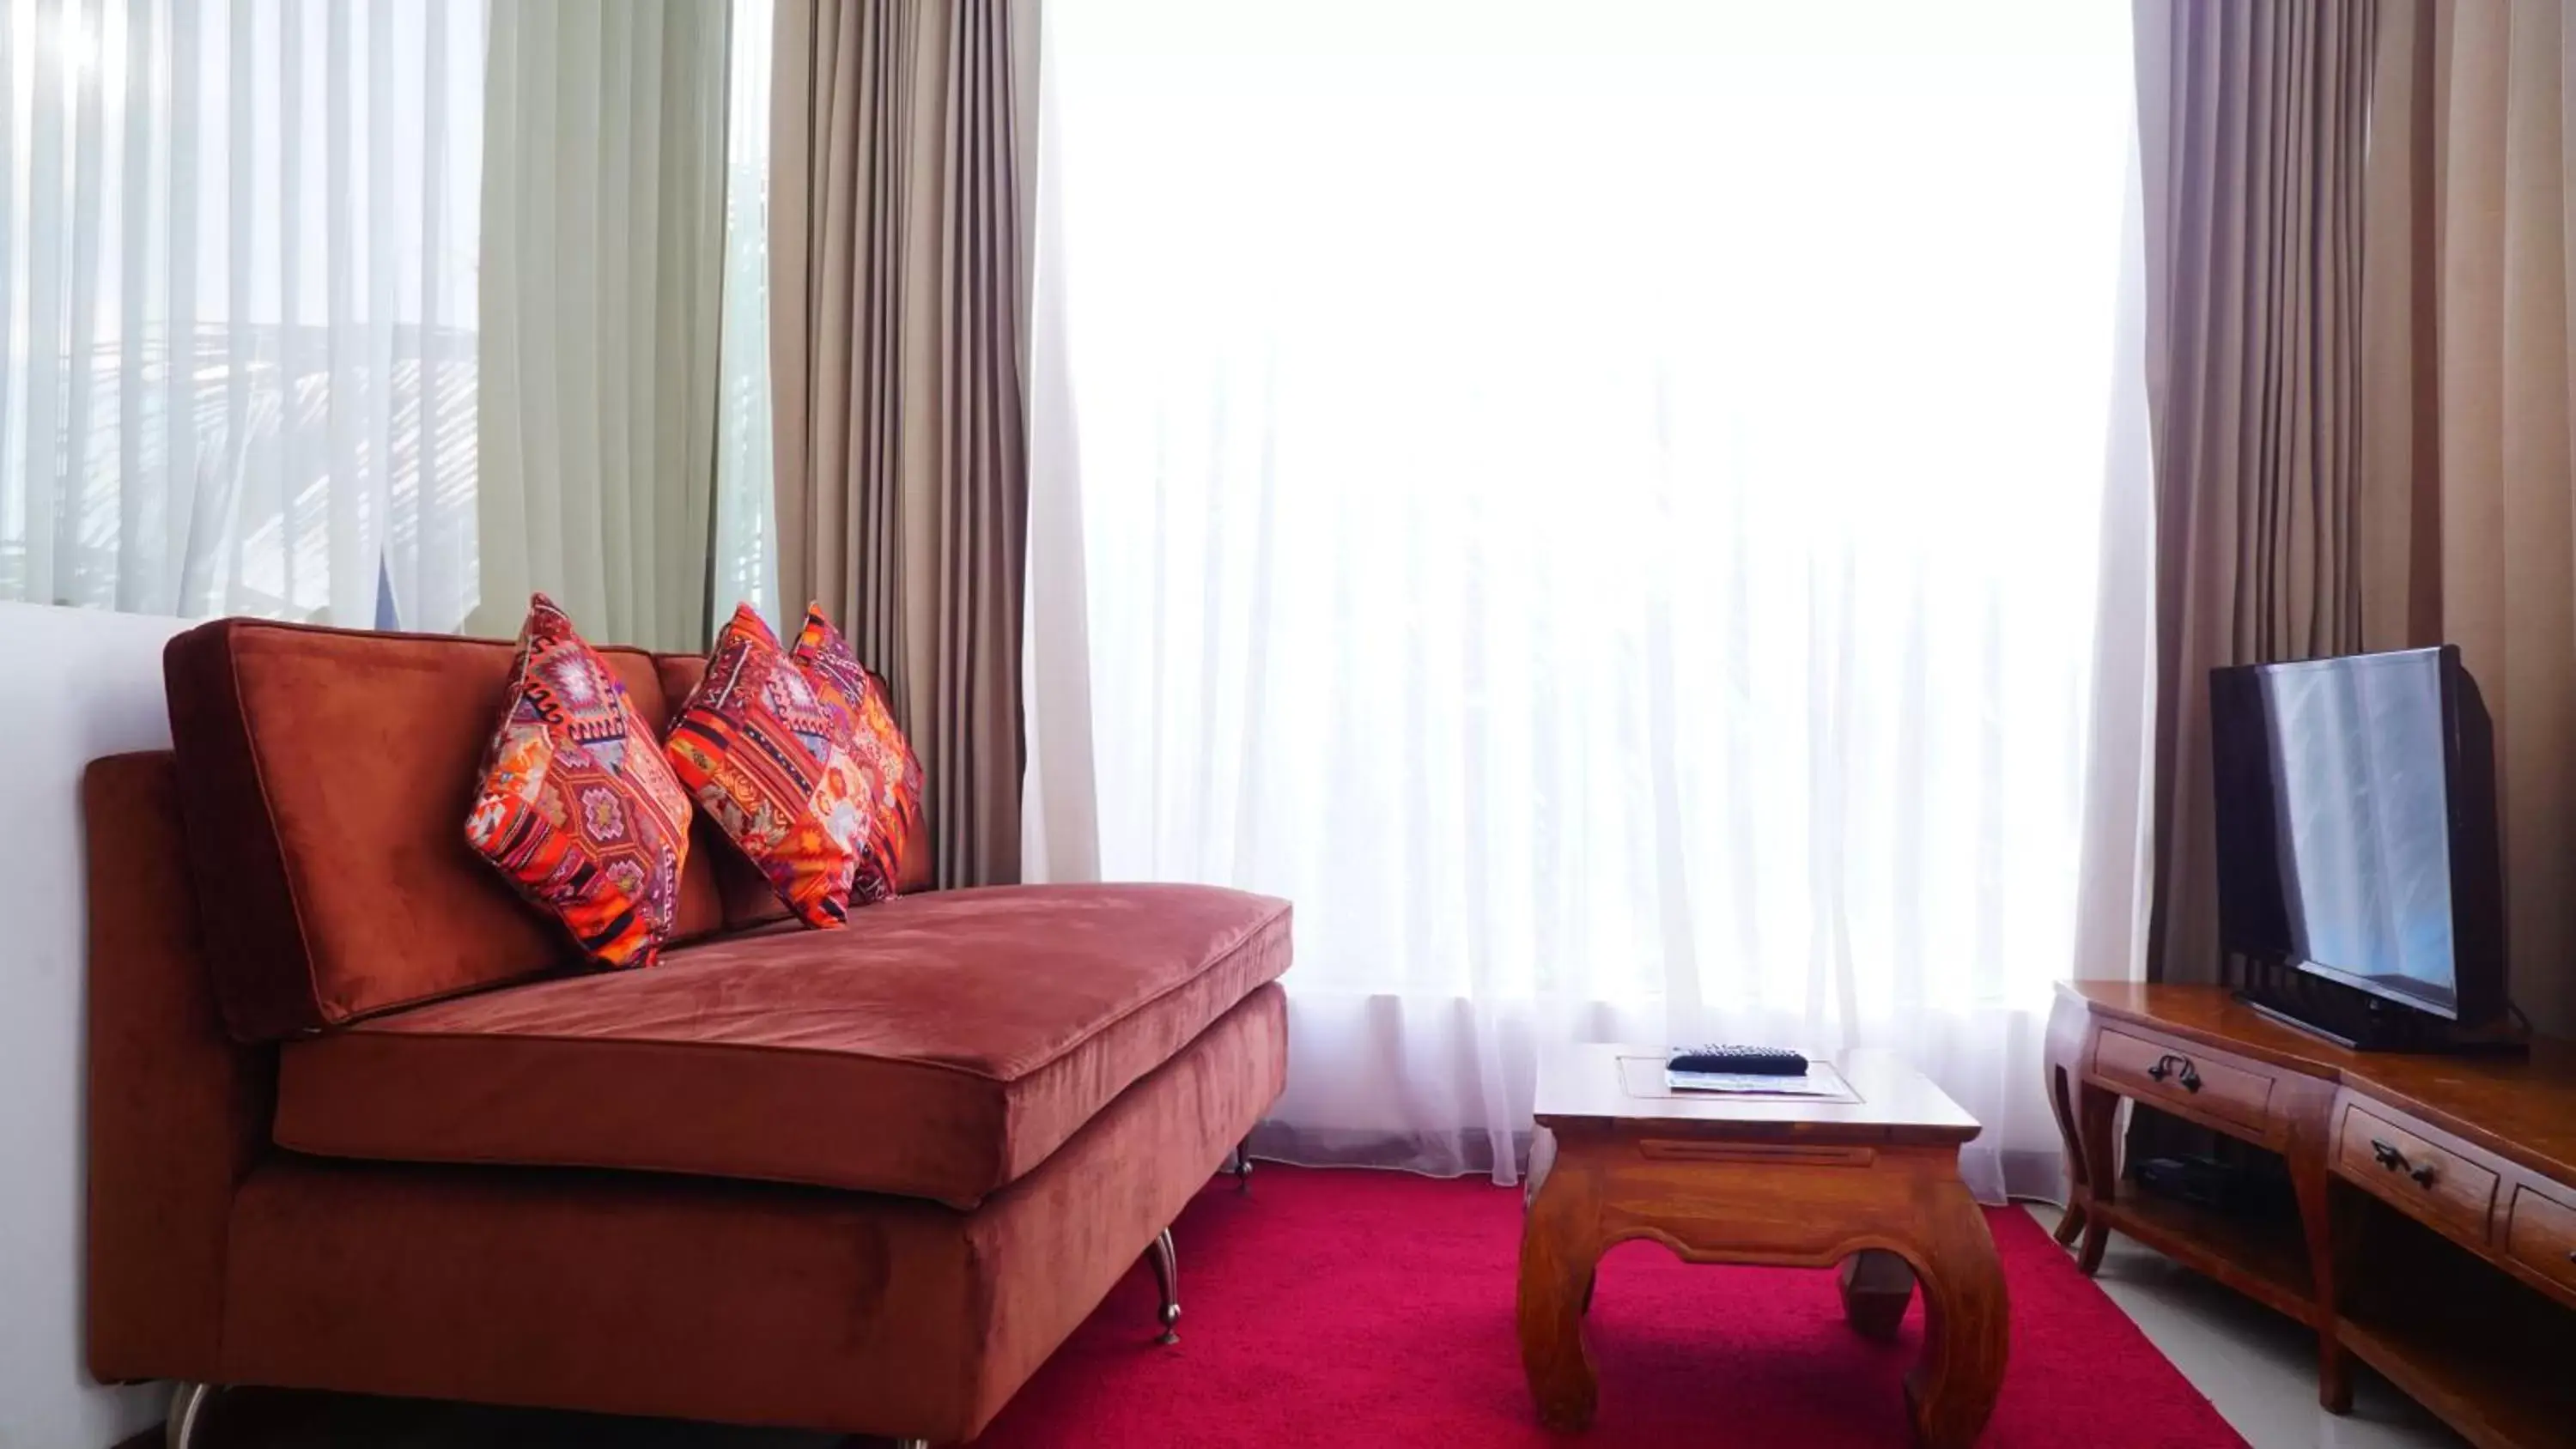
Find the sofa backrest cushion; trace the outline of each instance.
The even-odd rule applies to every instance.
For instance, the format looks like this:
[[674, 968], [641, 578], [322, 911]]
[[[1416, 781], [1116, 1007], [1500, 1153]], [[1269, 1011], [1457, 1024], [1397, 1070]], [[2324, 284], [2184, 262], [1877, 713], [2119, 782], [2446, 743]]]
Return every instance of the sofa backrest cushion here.
[[[245, 1042], [307, 1034], [365, 1016], [579, 965], [579, 951], [560, 925], [525, 903], [465, 841], [465, 818], [510, 676], [515, 646], [505, 641], [339, 630], [247, 619], [219, 619], [175, 637], [164, 658], [186, 840], [204, 922], [210, 967], [228, 1031]], [[599, 651], [656, 732], [670, 711], [652, 654], [610, 647]], [[677, 936], [705, 934], [723, 922], [712, 865], [693, 850], [682, 880]]]

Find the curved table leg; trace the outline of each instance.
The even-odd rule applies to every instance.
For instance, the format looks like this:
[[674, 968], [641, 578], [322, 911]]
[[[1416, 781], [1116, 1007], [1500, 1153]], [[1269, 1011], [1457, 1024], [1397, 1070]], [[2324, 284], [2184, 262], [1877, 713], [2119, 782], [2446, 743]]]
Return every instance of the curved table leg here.
[[2073, 1247], [2087, 1226], [2089, 1200], [2100, 1186], [2092, 1181], [2076, 1118], [2073, 1096], [2080, 1078], [2082, 1049], [2090, 1026], [2089, 1012], [2079, 999], [2062, 993], [2055, 1002], [2047, 1032], [2044, 1063], [2044, 1086], [2063, 1145], [2068, 1201], [2053, 1234], [2060, 1247]]
[[1601, 1136], [1570, 1144], [1563, 1140], [1530, 1194], [1521, 1247], [1517, 1324], [1525, 1374], [1539, 1418], [1550, 1430], [1581, 1431], [1594, 1419], [1599, 1389], [1582, 1334], [1584, 1312], [1599, 1259], [1608, 1243], [1650, 1237], [1692, 1263], [1743, 1263], [1840, 1268], [1847, 1314], [1858, 1332], [1892, 1335], [1918, 1282], [1926, 1309], [1923, 1354], [1904, 1385], [1910, 1418], [1927, 1449], [1968, 1449], [1995, 1407], [2009, 1345], [2006, 1288], [1983, 1212], [1956, 1175], [1956, 1146], [1894, 1145], [1818, 1157], [1811, 1146], [1768, 1142], [1631, 1141]]
[[1543, 1425], [1556, 1430], [1580, 1430], [1590, 1426], [1597, 1403], [1597, 1384], [1582, 1338], [1582, 1322], [1601, 1251], [1597, 1191], [1587, 1171], [1559, 1159], [1531, 1200], [1522, 1243], [1517, 1308], [1518, 1333], [1527, 1381]]
[[1853, 1254], [1840, 1263], [1837, 1276], [1841, 1299], [1849, 1326], [1865, 1337], [1884, 1341], [1895, 1337], [1912, 1297], [1916, 1281], [1914, 1272], [1901, 1256], [1884, 1250], [1872, 1249]]
[[1963, 1449], [1974, 1442], [1990, 1416], [2001, 1385], [2009, 1347], [2008, 1303], [2004, 1281], [1985, 1218], [1963, 1185], [1952, 1183], [1937, 1188], [1920, 1243], [1922, 1259], [1917, 1266], [1924, 1294], [1926, 1314], [1924, 1357], [1906, 1380], [1908, 1402], [1920, 1440], [1929, 1449]]
[[[2085, 1082], [2078, 1087], [2075, 1108], [2075, 1120], [2088, 1183], [2088, 1195], [2109, 1200], [2116, 1191], [2117, 1173], [2119, 1096], [2104, 1088]], [[2106, 1249], [2110, 1229], [2098, 1214], [2088, 1214], [2083, 1224], [2076, 1266], [2089, 1277], [2098, 1271]]]

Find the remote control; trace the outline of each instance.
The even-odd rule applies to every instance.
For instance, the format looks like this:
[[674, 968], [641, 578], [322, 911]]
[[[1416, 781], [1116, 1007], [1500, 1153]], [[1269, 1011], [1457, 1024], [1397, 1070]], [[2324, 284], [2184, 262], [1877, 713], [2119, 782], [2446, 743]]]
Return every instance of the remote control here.
[[1804, 1075], [1808, 1069], [1808, 1060], [1801, 1054], [1789, 1049], [1714, 1044], [1672, 1049], [1668, 1058], [1668, 1069], [1686, 1072], [1781, 1076]]

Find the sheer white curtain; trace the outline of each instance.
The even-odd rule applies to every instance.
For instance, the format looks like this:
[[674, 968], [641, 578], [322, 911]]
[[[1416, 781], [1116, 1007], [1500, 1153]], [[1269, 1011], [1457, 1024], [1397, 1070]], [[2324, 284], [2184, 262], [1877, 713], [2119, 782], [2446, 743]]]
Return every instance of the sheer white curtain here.
[[[2074, 967], [2088, 776], [2136, 799], [2134, 771], [2087, 745], [2097, 647], [2128, 672], [2145, 621], [2127, 552], [2146, 540], [2105, 518], [2131, 88], [2126, 0], [1788, 5], [1637, 0], [1592, 4], [1076, 0], [1048, 8], [1033, 399], [1030, 875], [1197, 879], [1274, 892], [1297, 902], [1290, 1088], [1256, 1146], [1285, 1156], [1513, 1174], [1529, 1122], [1533, 1051], [1550, 1038], [1892, 1043], [1987, 1123], [1969, 1166], [1981, 1192], [2052, 1187], [2057, 1153], [2038, 1085], [2049, 983]], [[2134, 882], [2134, 857], [2088, 861], [2087, 875]]]
[[0, 332], [0, 598], [186, 614], [247, 611], [365, 625], [398, 609], [415, 627], [453, 628], [475, 600], [476, 252], [485, 12], [481, 0], [0, 0]]

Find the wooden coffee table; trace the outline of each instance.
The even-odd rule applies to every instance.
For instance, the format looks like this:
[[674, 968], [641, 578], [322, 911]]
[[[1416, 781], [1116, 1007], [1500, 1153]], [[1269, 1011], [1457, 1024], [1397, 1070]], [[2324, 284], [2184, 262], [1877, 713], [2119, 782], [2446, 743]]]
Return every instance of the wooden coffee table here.
[[1664, 1086], [1661, 1048], [1577, 1044], [1541, 1055], [1535, 1117], [1542, 1127], [1521, 1254], [1517, 1323], [1525, 1370], [1541, 1420], [1553, 1429], [1585, 1429], [1596, 1411], [1597, 1385], [1580, 1332], [1598, 1259], [1609, 1246], [1637, 1237], [1659, 1241], [1687, 1262], [1839, 1267], [1846, 1318], [1857, 1332], [1892, 1337], [1919, 1279], [1927, 1306], [1923, 1356], [1906, 1381], [1907, 1402], [1920, 1440], [1936, 1449], [1972, 1444], [1990, 1415], [2004, 1370], [2009, 1336], [2006, 1289], [1985, 1219], [1958, 1175], [1957, 1152], [1981, 1127], [1937, 1088], [1886, 1052], [1855, 1050], [1833, 1057], [1856, 1101], [1676, 1095]]

